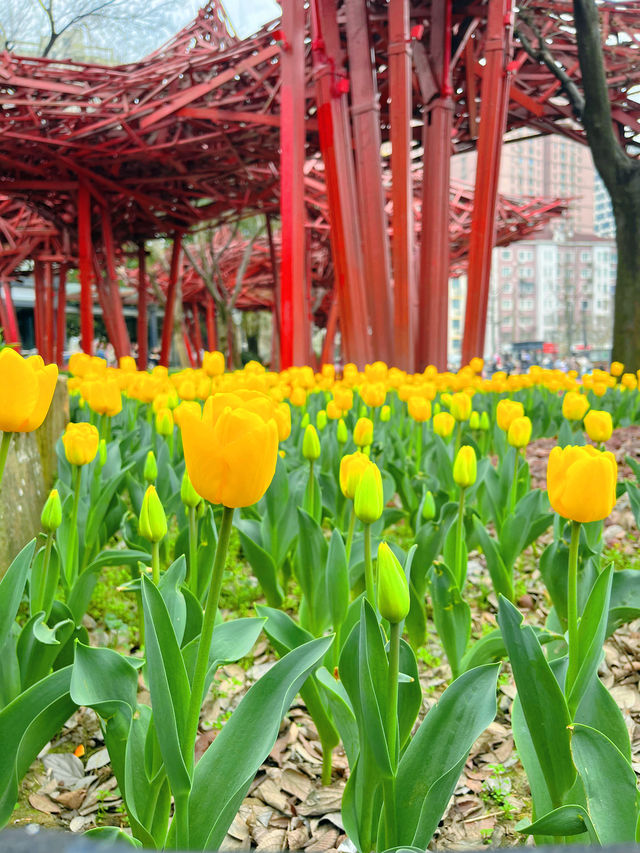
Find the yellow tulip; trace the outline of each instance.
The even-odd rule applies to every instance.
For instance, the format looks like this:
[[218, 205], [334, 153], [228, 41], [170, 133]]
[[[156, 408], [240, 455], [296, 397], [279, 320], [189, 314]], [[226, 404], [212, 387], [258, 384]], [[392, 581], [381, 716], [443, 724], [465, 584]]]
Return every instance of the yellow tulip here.
[[404, 571], [395, 555], [386, 543], [382, 542], [379, 546], [377, 555], [378, 575], [377, 598], [378, 609], [381, 616], [392, 624], [398, 624], [406, 618], [410, 608], [410, 598], [408, 582]]
[[584, 426], [588, 436], [593, 441], [601, 443], [608, 441], [612, 434], [613, 426], [610, 412], [591, 409], [584, 418]]
[[384, 507], [383, 490], [380, 470], [376, 464], [368, 459], [368, 463], [361, 475], [355, 491], [354, 502], [355, 516], [364, 524], [372, 524], [380, 518]]
[[309, 461], [314, 461], [319, 458], [321, 451], [318, 434], [315, 427], [310, 423], [306, 428], [303, 438], [302, 453], [304, 458]]
[[474, 374], [481, 374], [483, 370], [484, 366], [484, 360], [479, 357], [473, 357], [470, 362], [469, 365]]
[[510, 424], [507, 436], [508, 443], [515, 448], [523, 448], [527, 446], [531, 438], [532, 426], [531, 420], [527, 416], [523, 416], [514, 419]]
[[25, 359], [11, 348], [7, 347], [0, 351], [0, 430], [7, 432], [31, 432], [42, 424], [50, 406], [58, 375], [57, 365], [45, 365], [40, 356], [35, 356]]
[[203, 357], [202, 368], [209, 377], [221, 376], [225, 372], [225, 358], [223, 353], [218, 351], [213, 352], [204, 352]]
[[612, 376], [617, 377], [621, 376], [623, 372], [624, 368], [624, 364], [617, 361], [611, 362], [610, 372]]
[[92, 462], [98, 452], [99, 436], [97, 428], [91, 424], [85, 422], [79, 423], [70, 422], [67, 427], [62, 437], [66, 457], [69, 463], [80, 466]]
[[455, 420], [453, 416], [447, 412], [439, 412], [433, 416], [433, 429], [436, 434], [444, 438], [448, 438], [451, 434], [455, 425]]
[[420, 423], [429, 420], [431, 416], [431, 402], [423, 397], [413, 396], [408, 399], [408, 413], [413, 420]]
[[173, 435], [174, 421], [173, 414], [169, 408], [163, 408], [158, 411], [156, 415], [155, 422], [157, 433], [166, 437]]
[[353, 435], [354, 443], [359, 447], [366, 447], [372, 443], [373, 439], [373, 431], [374, 427], [373, 422], [368, 418], [362, 417], [358, 419], [354, 428]]
[[166, 534], [168, 528], [166, 514], [163, 506], [157, 493], [155, 486], [149, 485], [144, 496], [139, 517], [139, 534], [153, 543], [159, 542]]
[[621, 378], [620, 382], [623, 387], [630, 390], [637, 388], [638, 383], [635, 374], [631, 373], [624, 373]]
[[506, 398], [498, 401], [496, 412], [496, 420], [500, 429], [507, 432], [512, 422], [515, 418], [524, 416], [524, 408], [521, 402]]
[[450, 403], [450, 411], [457, 422], [468, 420], [471, 413], [472, 404], [470, 396], [464, 392], [459, 392], [452, 395]]
[[349, 499], [354, 499], [357, 485], [364, 470], [370, 462], [369, 457], [357, 450], [355, 453], [343, 456], [340, 463], [339, 476], [340, 487], [344, 496]]
[[612, 453], [599, 451], [590, 444], [583, 447], [579, 446], [554, 447], [549, 456], [547, 471], [547, 485], [549, 500], [554, 511], [564, 518], [579, 522], [590, 522], [604, 519], [610, 514], [616, 502], [617, 463]]
[[477, 475], [477, 462], [474, 449], [468, 445], [464, 445], [459, 450], [454, 461], [453, 472], [453, 477], [456, 484], [461, 488], [467, 488], [471, 486], [475, 483]]
[[569, 391], [564, 395], [562, 409], [563, 415], [567, 420], [580, 421], [584, 416], [589, 408], [589, 403], [587, 397], [575, 391]]

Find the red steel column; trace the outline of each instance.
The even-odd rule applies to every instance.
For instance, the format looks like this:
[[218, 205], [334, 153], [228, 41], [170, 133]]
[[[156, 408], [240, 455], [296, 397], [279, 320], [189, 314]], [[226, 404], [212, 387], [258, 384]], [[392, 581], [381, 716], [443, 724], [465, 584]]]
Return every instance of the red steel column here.
[[462, 363], [468, 363], [473, 356], [483, 356], [490, 280], [492, 250], [495, 242], [496, 222], [495, 212], [502, 142], [506, 126], [509, 101], [509, 78], [506, 69], [511, 50], [512, 6], [511, 0], [489, 0], [487, 31], [485, 46], [486, 63], [482, 78], [479, 134], [478, 138], [476, 176], [469, 251], [468, 278], [464, 336], [462, 350]]
[[15, 309], [13, 303], [11, 291], [11, 284], [8, 279], [4, 279], [2, 283], [2, 287], [4, 298], [4, 306], [6, 326], [3, 321], [5, 343], [17, 345], [18, 351], [21, 342]]
[[66, 341], [66, 284], [67, 266], [64, 262], [59, 268], [56, 313], [56, 336], [55, 359], [59, 367], [63, 366], [64, 356], [64, 349]]
[[168, 367], [169, 361], [174, 322], [176, 289], [178, 278], [180, 271], [181, 250], [182, 232], [176, 232], [173, 239], [173, 244], [169, 279], [166, 300], [161, 342], [161, 348], [159, 364]]
[[337, 298], [339, 303], [339, 320], [342, 338], [343, 361], [354, 361], [361, 369], [371, 359], [372, 349], [367, 304], [360, 222], [358, 212], [351, 138], [347, 110], [348, 84], [344, 77], [337, 75], [336, 69], [343, 68], [335, 0], [312, 0], [312, 51], [318, 110], [319, 138], [325, 169]]
[[208, 351], [212, 352], [217, 350], [218, 346], [216, 325], [215, 304], [212, 296], [208, 293], [206, 303], [206, 315], [207, 343]]
[[430, 54], [440, 91], [439, 97], [424, 116], [423, 143], [424, 148], [423, 163], [422, 208], [418, 322], [421, 333], [416, 336], [416, 368], [422, 371], [427, 364], [435, 364], [440, 371], [447, 368], [449, 249], [450, 189], [450, 167], [453, 108], [450, 72], [451, 34], [451, 0], [431, 5]]
[[109, 294], [109, 301], [112, 312], [112, 322], [115, 338], [112, 342], [118, 359], [130, 355], [131, 349], [129, 335], [124, 317], [122, 301], [115, 265], [115, 248], [111, 224], [110, 213], [109, 209], [102, 209], [102, 230], [106, 267], [106, 280], [104, 284]]
[[203, 348], [203, 343], [200, 322], [200, 314], [198, 304], [194, 302], [192, 305], [192, 311], [194, 328], [193, 335], [194, 344], [196, 352], [195, 353], [196, 365], [200, 366], [201, 364]]
[[137, 364], [138, 370], [146, 370], [148, 363], [148, 329], [147, 306], [146, 258], [145, 244], [143, 240], [138, 246], [138, 308], [137, 327], [138, 355]]
[[306, 295], [305, 242], [304, 164], [305, 156], [305, 13], [304, 4], [296, 0], [282, 0], [282, 31], [285, 42], [280, 55], [281, 81], [280, 133], [281, 143], [281, 194], [280, 199], [282, 238], [281, 263], [281, 336], [280, 342], [281, 368], [308, 363], [310, 355], [310, 330]]
[[52, 363], [54, 356], [55, 330], [54, 315], [54, 297], [52, 261], [46, 260], [44, 268], [45, 308], [44, 338], [45, 352], [43, 355], [45, 362]]
[[390, 281], [390, 257], [381, 158], [380, 107], [375, 83], [377, 70], [372, 66], [372, 54], [369, 36], [369, 25], [365, 0], [345, 0], [346, 28], [348, 41], [349, 73], [351, 84], [351, 110], [359, 208], [362, 230], [364, 267], [367, 284], [368, 310], [372, 329], [374, 354], [377, 359], [389, 361], [392, 353], [393, 335], [393, 305]]
[[78, 189], [77, 207], [78, 245], [78, 260], [80, 284], [80, 302], [81, 348], [86, 353], [93, 355], [92, 271], [91, 202], [88, 187], [81, 182]]
[[409, 0], [390, 0], [388, 17], [389, 37], [389, 85], [391, 100], [389, 111], [390, 125], [393, 219], [392, 251], [394, 307], [394, 332], [393, 363], [404, 370], [413, 371], [415, 362], [414, 343], [414, 326], [415, 318], [413, 308], [415, 301], [413, 197], [413, 185], [411, 173], [411, 131], [410, 122], [412, 115], [412, 55], [410, 40]]
[[271, 370], [280, 370], [280, 351], [281, 329], [280, 317], [281, 295], [277, 260], [273, 236], [273, 232], [271, 220], [271, 216], [268, 213], [265, 218], [268, 239], [270, 259], [273, 281], [272, 335], [271, 358]]
[[44, 358], [46, 353], [45, 332], [45, 326], [46, 322], [45, 313], [45, 303], [46, 295], [45, 290], [43, 261], [36, 259], [34, 263], [34, 290], [35, 294], [34, 313], [34, 329], [35, 345], [39, 354]]

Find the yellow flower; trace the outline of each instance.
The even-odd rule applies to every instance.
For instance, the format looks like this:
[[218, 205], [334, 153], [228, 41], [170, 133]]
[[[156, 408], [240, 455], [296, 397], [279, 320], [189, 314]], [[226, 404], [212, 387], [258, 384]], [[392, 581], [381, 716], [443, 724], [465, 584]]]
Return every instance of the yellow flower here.
[[482, 358], [478, 357], [473, 357], [470, 362], [469, 365], [474, 374], [478, 374], [482, 373], [484, 366], [484, 362]]
[[381, 422], [388, 422], [391, 417], [391, 410], [389, 405], [383, 405], [380, 410], [380, 418]]
[[527, 446], [531, 438], [532, 426], [531, 420], [527, 416], [523, 416], [514, 419], [509, 427], [507, 438], [509, 444], [516, 448], [523, 448]]
[[372, 524], [381, 517], [384, 506], [382, 481], [380, 471], [376, 463], [369, 461], [363, 471], [356, 487], [354, 499], [354, 508], [356, 516], [363, 524]]
[[7, 347], [0, 351], [0, 430], [7, 432], [31, 432], [41, 425], [49, 409], [57, 381], [58, 369], [56, 365], [45, 365], [40, 355], [25, 359], [11, 348]]
[[174, 421], [173, 414], [169, 408], [162, 408], [157, 412], [155, 422], [157, 433], [166, 437], [173, 435]]
[[631, 373], [624, 373], [621, 378], [620, 382], [623, 387], [629, 389], [627, 390], [632, 390], [636, 388], [638, 384], [635, 374]]
[[448, 438], [451, 434], [455, 425], [455, 420], [453, 416], [447, 412], [439, 412], [433, 416], [433, 426], [434, 432], [444, 438]]
[[53, 489], [50, 493], [41, 513], [41, 524], [44, 530], [48, 532], [53, 532], [59, 527], [62, 521], [62, 509], [59, 494], [57, 490]]
[[562, 408], [563, 415], [567, 420], [580, 421], [584, 416], [589, 408], [589, 403], [587, 397], [575, 391], [568, 391], [564, 396]]
[[371, 444], [373, 439], [373, 422], [368, 418], [362, 417], [358, 419], [355, 425], [353, 433], [353, 438], [357, 447], [365, 447]]
[[411, 396], [408, 401], [408, 413], [413, 420], [420, 423], [429, 420], [431, 416], [431, 404], [429, 400], [419, 396]]
[[[274, 417], [265, 418], [258, 402], [237, 400], [234, 406], [232, 396], [220, 394], [209, 398], [201, 419], [187, 409], [180, 420], [186, 467], [193, 485], [198, 494], [213, 503], [234, 507], [250, 506], [262, 498], [274, 476], [278, 451], [278, 428]], [[221, 408], [217, 403], [217, 397], [226, 397], [228, 404]]]
[[286, 403], [280, 403], [273, 409], [273, 416], [276, 422], [278, 429], [278, 437], [281, 442], [286, 440], [289, 436], [291, 432], [291, 411], [290, 406]]
[[524, 408], [521, 402], [506, 398], [498, 401], [496, 412], [496, 419], [500, 429], [507, 432], [512, 422], [515, 418], [524, 416]]
[[328, 418], [332, 420], [339, 420], [342, 416], [342, 410], [334, 399], [327, 401], [326, 411]]
[[450, 411], [457, 422], [468, 420], [471, 413], [472, 404], [470, 396], [464, 392], [459, 392], [452, 395], [450, 403]]
[[91, 409], [98, 414], [105, 414], [109, 416], [117, 415], [122, 409], [122, 398], [120, 388], [117, 382], [112, 378], [106, 379], [103, 378], [95, 380], [86, 380], [81, 387], [81, 392], [84, 398]]
[[588, 436], [592, 441], [599, 442], [604, 442], [608, 441], [612, 434], [613, 426], [610, 412], [591, 409], [584, 418], [584, 426]]
[[219, 376], [225, 373], [225, 358], [223, 353], [218, 351], [213, 352], [204, 352], [203, 357], [202, 368], [209, 377]]
[[477, 462], [474, 449], [468, 445], [464, 445], [459, 450], [454, 461], [453, 472], [453, 477], [456, 484], [461, 488], [467, 488], [471, 486], [475, 483], [477, 475]]
[[357, 450], [355, 453], [343, 456], [340, 463], [339, 476], [340, 487], [344, 496], [349, 499], [354, 499], [357, 485], [364, 470], [370, 462], [369, 457]]
[[301, 407], [305, 405], [307, 397], [307, 393], [305, 389], [297, 385], [291, 392], [290, 399], [291, 405], [298, 407]]
[[99, 434], [96, 427], [86, 422], [76, 423], [71, 422], [68, 425], [62, 437], [66, 457], [69, 463], [80, 466], [90, 463], [95, 457], [98, 451], [99, 439]]
[[612, 376], [617, 377], [621, 376], [623, 372], [624, 368], [624, 364], [619, 362], [615, 361], [611, 363], [610, 372]]
[[137, 367], [135, 359], [131, 356], [122, 356], [119, 360], [119, 367], [123, 372], [130, 373], [134, 373], [137, 371]]
[[600, 521], [610, 514], [616, 502], [617, 465], [613, 453], [599, 451], [590, 444], [583, 447], [579, 446], [554, 447], [549, 456], [547, 471], [547, 486], [550, 503], [555, 512], [564, 518], [580, 522]]
[[348, 439], [348, 430], [345, 422], [341, 417], [338, 421], [336, 432], [337, 441], [341, 444], [345, 444]]
[[306, 427], [303, 439], [302, 452], [305, 459], [309, 461], [314, 461], [318, 459], [321, 452], [319, 438], [315, 427], [311, 423]]
[[158, 495], [155, 486], [149, 484], [143, 499], [139, 520], [139, 534], [151, 542], [158, 542], [167, 534], [167, 524], [166, 513]]
[[378, 609], [381, 616], [393, 624], [397, 624], [406, 618], [410, 608], [410, 598], [408, 582], [404, 570], [388, 545], [384, 541], [379, 545], [377, 557], [378, 575], [377, 598]]

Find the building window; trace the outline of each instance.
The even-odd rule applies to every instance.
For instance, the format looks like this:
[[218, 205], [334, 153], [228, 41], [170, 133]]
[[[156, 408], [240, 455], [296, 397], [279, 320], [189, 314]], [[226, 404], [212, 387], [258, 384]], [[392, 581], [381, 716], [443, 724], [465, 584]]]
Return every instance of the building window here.
[[512, 271], [511, 267], [503, 267], [502, 270], [502, 277], [504, 278], [508, 278], [512, 275]]
[[511, 298], [503, 298], [501, 304], [502, 309], [506, 311], [508, 311], [512, 310], [513, 305], [512, 300]]
[[512, 258], [512, 250], [510, 249], [502, 249], [501, 254], [501, 258], [504, 260], [511, 260]]

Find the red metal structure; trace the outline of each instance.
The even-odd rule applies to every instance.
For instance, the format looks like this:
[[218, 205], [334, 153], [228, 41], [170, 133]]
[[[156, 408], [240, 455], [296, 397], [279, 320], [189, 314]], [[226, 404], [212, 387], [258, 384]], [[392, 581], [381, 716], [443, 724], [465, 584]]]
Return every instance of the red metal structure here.
[[[311, 0], [306, 15], [298, 0], [283, 0], [283, 17], [247, 40], [237, 40], [218, 0], [211, 0], [191, 25], [142, 62], [114, 68], [5, 54], [0, 59], [0, 192], [27, 204], [58, 231], [65, 264], [78, 263], [81, 283], [82, 341], [89, 350], [92, 337], [91, 296], [95, 288], [117, 353], [128, 353], [129, 342], [114, 270], [118, 249], [159, 235], [174, 236], [174, 280], [180, 273], [180, 241], [185, 233], [204, 222], [225, 223], [246, 215], [281, 215], [283, 239], [277, 312], [282, 365], [308, 360], [311, 302], [304, 209], [309, 185], [301, 179], [312, 155], [321, 153], [336, 293], [327, 326], [341, 329], [344, 357], [361, 363], [380, 353], [408, 368], [446, 364], [446, 301], [451, 249], [448, 209], [450, 156], [477, 146], [478, 164], [469, 248], [469, 292], [463, 357], [482, 352], [491, 250], [495, 240], [498, 171], [504, 131], [530, 126], [535, 133], [557, 132], [585, 142], [553, 71], [528, 56], [516, 37], [516, 24], [532, 43], [540, 36], [572, 81], [580, 83], [569, 0], [521, 0], [517, 22], [510, 0]], [[624, 143], [640, 130], [640, 107], [628, 94], [640, 81], [637, 44], [626, 35], [637, 27], [639, 0], [601, 4], [604, 46], [615, 127]], [[54, 340], [51, 277], [45, 266], [35, 269], [39, 348], [49, 353]], [[168, 293], [163, 335], [162, 360], [168, 360], [176, 285]], [[391, 142], [391, 204], [381, 188], [386, 179], [380, 149]], [[414, 192], [422, 192], [422, 228], [414, 228]]]

